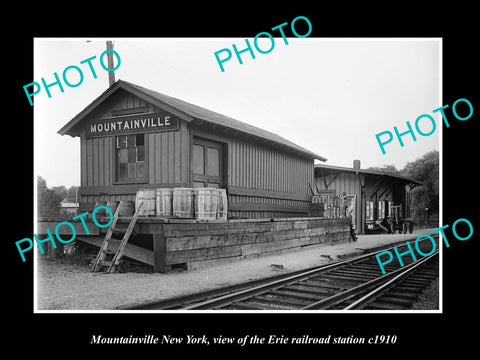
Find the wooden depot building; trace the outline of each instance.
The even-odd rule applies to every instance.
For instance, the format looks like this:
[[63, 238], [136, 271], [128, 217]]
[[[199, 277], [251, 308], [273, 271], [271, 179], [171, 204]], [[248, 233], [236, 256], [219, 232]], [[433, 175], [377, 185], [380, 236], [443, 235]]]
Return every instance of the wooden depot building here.
[[364, 234], [370, 232], [370, 230], [378, 230], [375, 223], [388, 216], [392, 222], [393, 215], [392, 206], [400, 206], [398, 216], [403, 219], [411, 218], [411, 191], [417, 186], [423, 184], [419, 181], [408, 177], [384, 172], [361, 169], [360, 160], [354, 160], [352, 168], [319, 164], [315, 164], [315, 188], [322, 194], [331, 194], [337, 197], [344, 193], [351, 195], [355, 197], [355, 205], [353, 216], [357, 234]]
[[[115, 200], [134, 201], [139, 189], [178, 188], [195, 188], [204, 187], [225, 189], [228, 201], [228, 221], [203, 221], [155, 217], [140, 218], [135, 226], [137, 240], [128, 243], [125, 256], [154, 266], [155, 271], [165, 272], [175, 266], [185, 268], [222, 259], [238, 259], [326, 242], [348, 240], [349, 219], [324, 219], [309, 217], [309, 205], [312, 198], [311, 187], [315, 181], [314, 159], [325, 161], [326, 159], [275, 134], [192, 104], [119, 79], [96, 99], [58, 131], [59, 134], [80, 138], [81, 185], [79, 189], [80, 212], [92, 211], [98, 202]], [[76, 239], [99, 246], [104, 235], [92, 225], [89, 234], [83, 233], [79, 223]]]
[[326, 159], [277, 135], [228, 117], [119, 79], [106, 91], [58, 131], [58, 134], [81, 138], [81, 184], [79, 192], [82, 209], [91, 209], [98, 200], [134, 200], [137, 189], [187, 187], [214, 187], [227, 189], [230, 218], [266, 218], [308, 216], [308, 206], [311, 196], [309, 185], [314, 183], [314, 159], [325, 161]]

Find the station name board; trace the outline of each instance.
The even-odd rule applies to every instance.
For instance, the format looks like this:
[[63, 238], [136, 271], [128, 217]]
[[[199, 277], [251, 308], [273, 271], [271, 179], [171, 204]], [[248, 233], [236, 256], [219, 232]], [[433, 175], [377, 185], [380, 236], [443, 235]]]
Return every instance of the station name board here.
[[86, 131], [86, 137], [92, 137], [105, 136], [130, 133], [159, 132], [162, 131], [174, 131], [179, 129], [179, 125], [178, 118], [165, 112], [156, 112], [154, 113], [140, 114], [124, 116], [119, 116], [100, 119], [97, 119], [88, 125]]

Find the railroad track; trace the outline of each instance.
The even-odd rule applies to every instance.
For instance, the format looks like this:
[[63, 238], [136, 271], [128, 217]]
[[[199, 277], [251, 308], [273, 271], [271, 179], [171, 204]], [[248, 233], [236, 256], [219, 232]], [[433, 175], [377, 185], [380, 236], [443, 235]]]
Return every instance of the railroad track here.
[[[438, 250], [431, 255], [412, 261], [410, 254], [402, 257], [404, 267], [399, 263], [397, 258], [385, 266], [384, 276], [374, 255], [386, 250], [376, 252], [337, 262], [330, 264], [266, 279], [259, 280], [221, 289], [134, 306], [122, 308], [132, 310], [172, 310], [176, 309], [189, 310], [338, 310], [374, 309], [387, 310], [399, 310], [408, 309], [423, 291], [439, 274]], [[430, 253], [432, 246], [431, 241], [419, 241], [419, 249], [424, 253]], [[402, 246], [397, 246], [398, 251], [402, 254]], [[436, 240], [438, 249], [438, 236]]]

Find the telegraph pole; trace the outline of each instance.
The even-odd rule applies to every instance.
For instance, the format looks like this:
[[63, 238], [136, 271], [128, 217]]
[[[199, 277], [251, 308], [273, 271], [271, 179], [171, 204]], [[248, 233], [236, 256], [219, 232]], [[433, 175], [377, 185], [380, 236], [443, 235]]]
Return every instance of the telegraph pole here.
[[[113, 59], [113, 53], [109, 52], [107, 53], [108, 67], [109, 69], [113, 69], [114, 68]], [[108, 72], [109, 78], [109, 86], [113, 86], [111, 85], [115, 83], [115, 73], [114, 71], [110, 71]], [[111, 41], [106, 41], [106, 44], [107, 50], [113, 50], [113, 42]]]

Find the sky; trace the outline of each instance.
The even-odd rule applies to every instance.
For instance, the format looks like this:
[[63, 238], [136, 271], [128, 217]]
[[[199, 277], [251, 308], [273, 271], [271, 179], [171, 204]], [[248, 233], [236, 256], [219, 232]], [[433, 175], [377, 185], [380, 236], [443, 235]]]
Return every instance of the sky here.
[[[67, 87], [63, 81], [64, 93], [56, 86], [50, 87], [51, 99], [43, 88], [34, 98], [35, 150], [34, 173], [43, 177], [49, 187], [80, 185], [80, 140], [67, 135], [61, 136], [56, 132], [108, 88], [108, 73], [102, 69], [99, 59], [106, 47], [106, 40], [114, 40], [114, 50], [119, 54], [121, 61], [115, 73], [116, 79], [121, 79], [197, 105], [275, 133], [327, 159], [324, 164], [351, 167], [354, 159], [360, 159], [362, 168], [392, 164], [399, 169], [432, 150], [441, 150], [442, 119], [431, 111], [442, 106], [441, 89], [441, 38], [408, 39], [370, 38], [361, 39], [329, 38], [288, 38], [288, 46], [281, 37], [276, 39], [272, 52], [263, 55], [254, 49], [255, 59], [247, 52], [242, 54], [243, 65], [239, 63], [234, 54], [231, 59], [223, 64], [225, 71], [221, 71], [214, 55], [216, 51], [236, 45], [239, 50], [245, 48], [245, 38], [110, 38], [37, 38], [34, 42], [34, 81], [40, 83], [43, 77], [47, 84], [54, 82], [54, 72], [62, 79], [63, 69], [74, 64], [83, 71], [83, 81], [76, 87]], [[383, 131], [392, 131], [396, 125], [400, 133], [407, 130], [407, 120], [414, 127], [415, 121], [421, 114], [428, 114], [436, 120], [436, 130], [430, 137], [416, 134], [417, 142], [408, 135], [403, 136], [404, 148], [395, 140], [385, 146], [386, 154], [382, 154], [375, 135]], [[425, 118], [418, 124], [425, 134], [433, 128]], [[97, 57], [91, 61], [97, 75], [95, 80], [87, 63], [80, 62], [93, 56]], [[72, 84], [80, 80], [75, 70], [68, 70], [68, 78]], [[269, 49], [270, 41], [266, 38], [258, 42], [260, 49]], [[30, 106], [26, 95], [25, 105]]]

